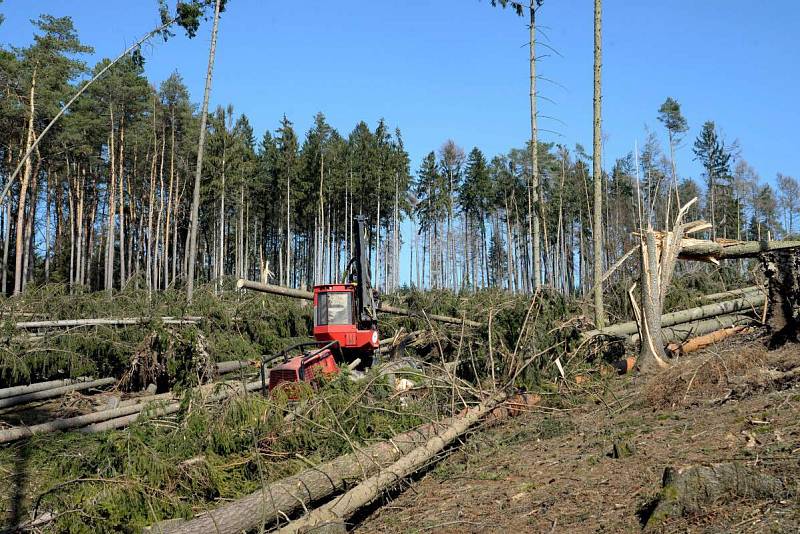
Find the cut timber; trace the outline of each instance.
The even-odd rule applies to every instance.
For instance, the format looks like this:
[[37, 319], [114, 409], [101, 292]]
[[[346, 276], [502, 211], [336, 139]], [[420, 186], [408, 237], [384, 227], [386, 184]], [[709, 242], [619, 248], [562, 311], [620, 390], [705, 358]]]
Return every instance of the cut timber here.
[[714, 241], [694, 239], [685, 239], [682, 243], [679, 259], [707, 261], [711, 258], [718, 259], [730, 259], [755, 257], [765, 252], [788, 249], [800, 248], [800, 241], [750, 241], [746, 242], [734, 241]]
[[223, 362], [217, 362], [215, 365], [218, 374], [223, 374], [232, 372], [240, 369], [247, 368], [253, 365], [253, 363], [249, 361], [225, 361]]
[[[120, 428], [128, 425], [137, 419], [143, 410], [147, 407], [149, 403], [140, 403], [131, 406], [91, 413], [84, 415], [68, 418], [55, 420], [35, 425], [22, 427], [14, 427], [0, 431], [0, 443], [9, 442], [39, 434], [49, 433], [77, 428], [87, 427], [81, 430], [86, 433], [92, 433], [115, 428]], [[159, 407], [155, 407], [153, 411], [154, 415], [165, 415], [178, 412], [182, 406], [179, 401]], [[236, 393], [237, 389], [209, 397], [210, 402], [224, 399]], [[245, 384], [245, 389], [249, 391], [261, 389], [261, 380]]]
[[673, 343], [667, 346], [668, 351], [674, 354], [686, 354], [697, 351], [724, 340], [746, 330], [748, 327], [741, 325], [721, 329], [702, 335], [690, 339], [682, 343]]
[[722, 292], [704, 295], [701, 298], [701, 300], [710, 302], [714, 301], [727, 300], [737, 298], [754, 293], [765, 293], [766, 289], [760, 286], [752, 286], [744, 288], [736, 289]]
[[502, 392], [498, 392], [481, 404], [468, 410], [464, 416], [457, 419], [445, 430], [432, 437], [424, 444], [416, 448], [380, 472], [368, 478], [338, 498], [316, 509], [304, 517], [295, 521], [279, 530], [284, 533], [296, 533], [331, 523], [341, 523], [362, 507], [379, 497], [382, 492], [431, 462], [447, 445], [465, 433], [485, 415], [491, 412], [495, 407], [506, 399], [507, 395]]
[[18, 386], [0, 389], [0, 399], [56, 388], [86, 381], [83, 379], [77, 378], [79, 379], [69, 379], [55, 380], [44, 382], [34, 383], [27, 385]]
[[756, 499], [776, 499], [784, 497], [787, 493], [787, 488], [779, 478], [764, 473], [759, 469], [734, 462], [713, 464], [708, 466], [692, 466], [681, 468], [667, 468], [664, 473], [661, 492], [655, 507], [646, 522], [646, 529], [658, 528], [663, 521], [669, 518], [678, 517], [703, 511], [709, 505], [715, 502], [739, 498]]
[[[750, 294], [737, 299], [704, 305], [696, 308], [669, 313], [662, 315], [661, 322], [662, 328], [666, 327], [746, 310], [753, 311], [761, 308], [764, 304], [766, 296], [758, 294]], [[636, 321], [629, 321], [609, 326], [601, 330], [586, 331], [582, 338], [587, 339], [595, 336], [602, 335], [621, 338], [631, 336], [638, 332]]]
[[17, 322], [14, 326], [19, 329], [56, 328], [98, 326], [124, 326], [150, 323], [150, 321], [157, 320], [165, 324], [195, 324], [201, 321], [202, 317], [162, 317], [158, 318], [148, 317], [132, 317], [128, 318], [104, 318], [82, 319], [71, 319], [40, 321], [35, 321]]
[[[422, 316], [426, 317], [432, 321], [459, 325], [463, 324], [473, 327], [483, 327], [482, 323], [464, 318], [459, 318], [433, 314], [424, 314], [408, 309], [396, 307], [382, 303], [377, 306], [377, 311], [391, 314], [415, 317]], [[313, 293], [301, 290], [289, 288], [256, 282], [243, 279], [237, 280], [237, 288], [242, 289], [246, 289], [307, 300], [313, 300]]]
[[[705, 335], [718, 330], [735, 326], [748, 326], [756, 323], [756, 321], [751, 315], [743, 314], [728, 314], [700, 320], [683, 323], [663, 328], [662, 333], [663, 338], [666, 343], [683, 343], [694, 337]], [[639, 342], [639, 334], [634, 334], [625, 339], [628, 344], [634, 345]]]
[[36, 401], [44, 400], [57, 397], [73, 391], [79, 391], [106, 386], [115, 383], [116, 379], [110, 377], [71, 384], [65, 386], [42, 390], [6, 398], [0, 399], [0, 409]]
[[[411, 431], [394, 436], [391, 440], [360, 448], [353, 452], [272, 483], [245, 497], [221, 506], [187, 521], [170, 520], [148, 527], [147, 532], [170, 534], [197, 534], [209, 532], [220, 534], [233, 534], [260, 528], [271, 522], [278, 522], [316, 502], [320, 501], [346, 489], [349, 481], [374, 474], [446, 429], [456, 420], [452, 418], [442, 421], [423, 425]], [[540, 398], [534, 395], [516, 395], [501, 406], [491, 411], [486, 419], [487, 424], [518, 414], [539, 402]]]
[[259, 528], [268, 523], [280, 521], [285, 517], [313, 503], [343, 490], [347, 487], [347, 481], [371, 474], [412, 449], [436, 433], [437, 429], [444, 428], [444, 423], [431, 423], [394, 437], [391, 441], [381, 442], [355, 451], [270, 484], [247, 496], [204, 513], [190, 520], [168, 520], [149, 527], [146, 532], [165, 534], [199, 534], [209, 532], [221, 534], [233, 534]]

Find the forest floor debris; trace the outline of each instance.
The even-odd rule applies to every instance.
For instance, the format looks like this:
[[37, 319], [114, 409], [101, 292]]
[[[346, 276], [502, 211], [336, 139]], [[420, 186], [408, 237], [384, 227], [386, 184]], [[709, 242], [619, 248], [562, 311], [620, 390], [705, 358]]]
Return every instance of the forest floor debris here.
[[[732, 380], [774, 369], [800, 369], [800, 347], [792, 345], [767, 353], [761, 340], [733, 338], [711, 351], [704, 350], [681, 359], [674, 368], [649, 378], [625, 377], [609, 383], [609, 389], [594, 402], [541, 408], [496, 428], [473, 436], [464, 446], [412, 485], [413, 489], [382, 502], [362, 517], [354, 532], [474, 532], [495, 531], [518, 532], [640, 532], [662, 488], [662, 477], [666, 467], [736, 461], [763, 474], [780, 478], [790, 491], [772, 498], [732, 497], [714, 502], [698, 513], [666, 519], [654, 530], [668, 532], [795, 532], [800, 520], [800, 502], [797, 491], [800, 478], [800, 391], [796, 386], [759, 389], [746, 396], [720, 404], [714, 402]], [[612, 457], [613, 444], [622, 441], [636, 445], [636, 454], [618, 460]], [[680, 377], [680, 386], [660, 391], [653, 406], [655, 384]], [[696, 368], [710, 367], [698, 373], [686, 397], [687, 386]]]

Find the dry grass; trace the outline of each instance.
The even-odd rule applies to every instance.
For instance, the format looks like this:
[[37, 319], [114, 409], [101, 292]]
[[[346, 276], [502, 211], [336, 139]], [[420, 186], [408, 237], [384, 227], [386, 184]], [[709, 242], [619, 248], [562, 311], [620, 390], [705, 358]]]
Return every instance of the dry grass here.
[[700, 402], [722, 397], [730, 390], [732, 385], [755, 369], [763, 369], [768, 361], [768, 353], [766, 348], [756, 342], [744, 345], [729, 343], [697, 353], [691, 357], [680, 359], [668, 368], [654, 375], [645, 386], [643, 391], [647, 403], [656, 408], [671, 408], [696, 404]]

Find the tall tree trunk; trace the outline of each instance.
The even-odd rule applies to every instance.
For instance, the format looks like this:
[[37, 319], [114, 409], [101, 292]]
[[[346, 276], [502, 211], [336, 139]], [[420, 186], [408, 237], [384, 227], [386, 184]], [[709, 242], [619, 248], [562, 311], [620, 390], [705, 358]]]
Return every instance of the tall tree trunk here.
[[37, 149], [37, 161], [32, 174], [31, 185], [31, 191], [29, 198], [25, 227], [24, 244], [25, 253], [23, 265], [23, 275], [22, 286], [23, 292], [26, 287], [27, 283], [32, 280], [35, 257], [34, 252], [34, 223], [38, 202], [38, 184], [39, 170], [41, 162], [41, 157]]
[[109, 105], [110, 128], [109, 141], [109, 151], [110, 163], [109, 167], [110, 175], [110, 181], [107, 187], [108, 209], [105, 268], [105, 290], [110, 294], [113, 288], [113, 270], [115, 245], [114, 240], [115, 231], [116, 191], [116, 158], [113, 105]]
[[225, 201], [226, 180], [225, 167], [225, 143], [223, 137], [222, 168], [221, 179], [220, 202], [219, 219], [218, 224], [219, 230], [219, 244], [216, 271], [215, 287], [220, 290], [221, 280], [224, 275], [225, 247], [225, 212], [226, 208]]
[[3, 248], [3, 261], [2, 284], [2, 295], [7, 295], [8, 258], [10, 237], [10, 228], [11, 208], [10, 203], [7, 202], [3, 207], [4, 212], [3, 217], [3, 233], [4, 237]]
[[530, 21], [529, 28], [530, 90], [531, 128], [531, 179], [528, 189], [528, 211], [529, 233], [532, 242], [533, 284], [535, 289], [539, 289], [541, 285], [540, 225], [537, 210], [532, 206], [531, 197], [535, 193], [538, 199], [539, 184], [538, 153], [537, 99], [536, 92], [536, 58], [535, 54], [536, 36], [535, 16], [537, 0], [531, 0], [529, 8]]
[[125, 205], [124, 196], [125, 190], [124, 183], [125, 179], [124, 166], [124, 111], [120, 117], [120, 127], [119, 148], [118, 167], [117, 180], [119, 184], [119, 250], [120, 272], [120, 288], [122, 289], [127, 281], [127, 272], [125, 262], [126, 257], [125, 254]]
[[201, 116], [193, 195], [190, 219], [189, 244], [187, 255], [187, 300], [191, 302], [194, 290], [195, 262], [197, 251], [197, 236], [199, 225], [199, 215], [200, 189], [208, 109], [216, 47], [221, 0], [216, 0], [207, 72]]
[[45, 283], [49, 283], [50, 273], [50, 253], [51, 231], [51, 227], [50, 223], [51, 217], [51, 174], [48, 170], [47, 181], [47, 185], [45, 199], [46, 203], [45, 214], [45, 238], [44, 261], [44, 269]]
[[593, 239], [594, 249], [594, 285], [595, 323], [598, 328], [603, 328], [605, 321], [605, 315], [603, 305], [603, 290], [601, 281], [603, 273], [602, 189], [602, 165], [601, 161], [602, 151], [601, 128], [601, 81], [602, 59], [602, 35], [601, 31], [602, 15], [601, 0], [595, 0], [594, 5], [594, 86], [593, 109], [593, 159], [594, 205]]
[[[27, 197], [27, 192], [31, 177], [31, 157], [27, 156], [24, 163], [23, 176], [21, 182], [17, 212], [16, 235], [15, 264], [14, 295], [18, 294], [22, 291], [23, 274], [24, 236], [24, 229], [25, 209]], [[29, 96], [29, 113], [25, 149], [25, 154], [29, 153], [34, 141], [35, 95], [37, 68], [35, 67], [32, 74]]]

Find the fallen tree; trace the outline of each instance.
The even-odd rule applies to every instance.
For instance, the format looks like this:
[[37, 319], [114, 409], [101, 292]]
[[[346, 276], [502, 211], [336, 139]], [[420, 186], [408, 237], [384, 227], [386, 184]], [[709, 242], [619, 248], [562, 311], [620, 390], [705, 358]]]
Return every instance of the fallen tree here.
[[202, 317], [144, 317], [110, 318], [68, 319], [15, 322], [15, 328], [20, 329], [56, 328], [79, 327], [102, 326], [125, 326], [143, 324], [156, 320], [169, 325], [196, 324], [202, 320]]
[[714, 241], [708, 240], [684, 238], [681, 243], [679, 258], [687, 260], [709, 261], [713, 260], [755, 257], [764, 252], [800, 248], [800, 241], [745, 241], [720, 240]]
[[[739, 313], [724, 315], [674, 325], [662, 328], [662, 336], [665, 343], [683, 343], [694, 337], [709, 334], [718, 330], [736, 326], [746, 326], [754, 324], [757, 322], [751, 315]], [[626, 343], [632, 345], [639, 343], [639, 333], [630, 335], [626, 339]]]
[[[91, 413], [70, 418], [58, 419], [35, 425], [14, 427], [0, 431], [0, 443], [5, 443], [39, 434], [51, 433], [58, 431], [86, 427], [80, 430], [84, 433], [92, 433], [127, 426], [136, 420], [151, 403], [142, 402], [133, 405]], [[181, 402], [175, 402], [154, 408], [153, 413], [157, 415], [166, 415], [178, 412], [181, 408]], [[238, 388], [212, 396], [207, 400], [215, 402], [227, 398], [241, 390]], [[261, 388], [260, 380], [245, 384], [244, 389], [248, 391], [253, 391]]]
[[75, 383], [60, 387], [51, 388], [6, 398], [0, 398], [0, 408], [6, 408], [35, 401], [44, 400], [57, 397], [73, 391], [79, 391], [106, 386], [116, 382], [115, 378], [108, 377], [100, 379]]
[[724, 340], [737, 334], [745, 331], [748, 327], [741, 325], [737, 325], [719, 329], [691, 338], [681, 343], [671, 343], [667, 346], [667, 350], [673, 354], [680, 354], [682, 355], [697, 351]]
[[[708, 304], [698, 307], [669, 313], [661, 315], [661, 328], [667, 327], [738, 312], [746, 310], [753, 311], [760, 309], [764, 304], [766, 298], [763, 294], [752, 293], [736, 299]], [[588, 331], [582, 334], [584, 340], [597, 336], [605, 336], [623, 338], [638, 334], [638, 327], [636, 321], [627, 321], [599, 329]]]
[[498, 392], [478, 406], [468, 409], [463, 417], [456, 419], [443, 431], [437, 434], [399, 459], [391, 465], [365, 480], [341, 496], [280, 529], [281, 533], [296, 533], [331, 523], [340, 524], [358, 510], [373, 501], [385, 490], [426, 465], [450, 443], [465, 433], [484, 416], [490, 412], [507, 398], [507, 393]]
[[76, 379], [68, 379], [54, 380], [0, 389], [0, 399], [41, 391], [57, 388], [85, 381], [87, 379], [78, 378]]
[[[426, 424], [413, 430], [398, 435], [389, 440], [362, 448], [356, 447], [353, 452], [272, 483], [245, 497], [223, 505], [189, 520], [167, 520], [149, 527], [148, 532], [163, 534], [198, 534], [208, 532], [220, 534], [232, 534], [262, 527], [270, 521], [278, 522], [316, 502], [320, 501], [346, 489], [349, 481], [374, 474], [425, 443], [466, 415]], [[497, 422], [521, 413], [524, 408], [533, 406], [541, 401], [538, 396], [522, 394], [513, 396], [504, 404], [491, 410], [485, 419], [487, 423]]]
[[704, 295], [701, 297], [701, 300], [710, 302], [714, 301], [727, 300], [736, 298], [755, 293], [763, 293], [767, 290], [761, 286], [750, 286], [745, 288], [735, 289], [721, 292]]
[[[459, 318], [427, 313], [393, 306], [383, 303], [377, 305], [377, 311], [397, 315], [415, 317], [427, 317], [429, 320], [448, 324], [465, 325], [473, 327], [482, 327], [483, 323], [463, 318]], [[313, 293], [306, 291], [240, 279], [237, 282], [237, 288], [242, 289], [247, 289], [261, 292], [307, 300], [313, 300]]]

